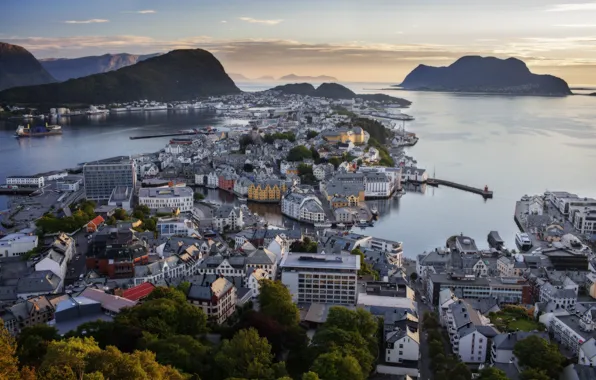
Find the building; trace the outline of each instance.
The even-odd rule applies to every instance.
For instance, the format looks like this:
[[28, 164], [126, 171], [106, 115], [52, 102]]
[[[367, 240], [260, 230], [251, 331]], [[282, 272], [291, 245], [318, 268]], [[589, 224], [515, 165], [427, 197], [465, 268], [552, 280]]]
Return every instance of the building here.
[[45, 296], [41, 295], [21, 301], [7, 308], [2, 313], [0, 310], [0, 316], [3, 320], [6, 328], [11, 335], [17, 336], [23, 328], [49, 322], [54, 318], [55, 307]]
[[496, 298], [499, 304], [532, 304], [531, 287], [525, 279], [518, 277], [477, 277], [474, 275], [465, 275], [438, 273], [432, 273], [427, 276], [427, 296], [430, 302], [434, 305], [438, 305], [440, 292], [446, 289], [451, 289], [458, 298], [471, 299]]
[[30, 251], [38, 246], [38, 235], [33, 235], [21, 233], [12, 233], [0, 238], [0, 258], [2, 257], [6, 258], [11, 257], [20, 256]]
[[121, 208], [127, 211], [132, 210], [133, 206], [132, 201], [134, 189], [126, 186], [118, 186], [114, 188], [114, 189], [108, 201], [108, 205], [118, 207], [116, 208]]
[[137, 302], [144, 299], [149, 296], [150, 293], [155, 289], [155, 285], [149, 282], [145, 282], [145, 283], [129, 288], [121, 292], [120, 296], [127, 299], [132, 301]]
[[231, 192], [234, 190], [234, 185], [236, 178], [236, 176], [231, 174], [226, 174], [224, 175], [220, 175], [218, 178], [218, 188], [224, 190]]
[[325, 212], [319, 199], [313, 194], [305, 192], [296, 191], [289, 193], [282, 198], [281, 204], [282, 214], [287, 216], [304, 222], [313, 223], [324, 222], [325, 218]]
[[136, 187], [136, 167], [135, 162], [128, 157], [122, 156], [109, 159], [90, 162], [85, 164], [83, 168], [83, 173], [86, 198], [90, 200], [108, 200], [117, 186], [124, 186], [133, 189]]
[[6, 177], [6, 184], [12, 186], [34, 187], [41, 188], [45, 185], [44, 177], [40, 175], [36, 175], [32, 176], [10, 176]]
[[141, 188], [139, 191], [139, 205], [145, 205], [153, 210], [164, 209], [169, 209], [173, 210], [177, 209], [181, 212], [187, 212], [192, 211], [194, 200], [194, 194], [192, 189], [188, 187], [179, 188], [175, 187], [166, 189], [154, 188]]
[[401, 364], [405, 362], [417, 362], [420, 354], [420, 337], [417, 329], [414, 329], [406, 325], [404, 328], [398, 328], [390, 332], [385, 334], [385, 361], [388, 363], [397, 364]]
[[135, 273], [134, 269], [135, 265], [143, 265], [149, 262], [147, 245], [144, 240], [137, 238], [136, 234], [129, 229], [105, 228], [96, 233], [90, 242], [86, 257], [86, 268], [89, 270], [95, 270], [100, 274], [112, 278], [133, 278]]
[[344, 143], [349, 141], [355, 144], [363, 144], [368, 142], [369, 136], [363, 129], [359, 127], [355, 127], [351, 128], [342, 127], [334, 130], [327, 130], [320, 134], [326, 141], [334, 143]]
[[51, 270], [43, 270], [41, 271], [36, 271], [24, 277], [19, 278], [17, 285], [17, 297], [23, 299], [29, 299], [27, 298], [43, 295], [56, 294], [62, 292], [63, 279], [56, 275]]
[[282, 196], [287, 190], [287, 186], [285, 182], [278, 180], [266, 180], [264, 181], [258, 181], [249, 185], [248, 190], [248, 199], [252, 201], [259, 202], [279, 202]]
[[578, 293], [578, 285], [573, 282], [572, 280], [567, 277], [564, 284], [558, 285], [554, 285], [549, 282], [544, 283], [540, 288], [539, 298], [540, 296], [540, 302], [547, 303], [552, 302], [555, 308], [560, 308], [572, 310], [575, 310]]
[[107, 315], [114, 316], [120, 313], [122, 309], [131, 307], [135, 306], [138, 302], [130, 300], [126, 298], [106, 293], [101, 290], [89, 287], [88, 287], [79, 295], [86, 298], [100, 303], [101, 305], [102, 312]]
[[358, 273], [360, 269], [360, 255], [327, 255], [294, 253], [285, 256], [279, 266], [282, 272], [281, 281], [288, 287], [294, 302], [324, 303], [354, 305], [357, 303], [357, 295]]
[[177, 235], [182, 236], [200, 236], [198, 231], [198, 227], [192, 220], [181, 217], [175, 217], [173, 218], [161, 218], [157, 221], [156, 228], [159, 236], [166, 237]]
[[189, 303], [195, 306], [202, 308], [208, 318], [219, 324], [221, 324], [234, 313], [236, 306], [237, 298], [236, 289], [231, 282], [224, 278], [219, 278], [212, 283], [206, 286], [202, 286], [195, 284], [191, 284], [187, 296]]
[[78, 328], [82, 324], [99, 320], [108, 322], [114, 319], [110, 316], [105, 314], [103, 310], [100, 302], [81, 296], [73, 296], [75, 297], [66, 296], [66, 298], [60, 297], [61, 301], [57, 303], [54, 315], [54, 319], [47, 324], [54, 327], [58, 330], [58, 334], [63, 335]]
[[243, 213], [241, 208], [228, 204], [224, 204], [217, 209], [213, 217], [213, 227], [219, 231], [223, 231], [226, 227], [232, 230], [242, 229], [244, 225], [243, 217]]
[[513, 353], [516, 343], [529, 337], [535, 335], [546, 340], [550, 340], [547, 333], [537, 332], [531, 332], [517, 331], [515, 332], [499, 334], [492, 338], [490, 362], [493, 363], [500, 363], [507, 364], [513, 362], [517, 364], [517, 359]]
[[56, 186], [59, 191], [70, 192], [74, 192], [79, 191], [82, 180], [83, 179], [65, 179], [58, 181], [57, 180]]
[[96, 216], [96, 217], [87, 223], [86, 228], [88, 233], [96, 232], [99, 228], [105, 221], [103, 217], [101, 216]]
[[243, 197], [247, 197], [248, 195], [248, 191], [249, 187], [252, 183], [253, 182], [249, 179], [244, 177], [241, 177], [234, 182], [234, 186], [233, 191], [237, 196]]

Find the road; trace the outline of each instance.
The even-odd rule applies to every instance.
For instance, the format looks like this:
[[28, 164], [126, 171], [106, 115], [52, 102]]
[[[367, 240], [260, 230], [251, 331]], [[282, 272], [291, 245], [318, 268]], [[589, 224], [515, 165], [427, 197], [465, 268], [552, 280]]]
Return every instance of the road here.
[[432, 373], [430, 369], [431, 359], [430, 361], [429, 350], [426, 331], [423, 328], [423, 323], [422, 323], [424, 314], [429, 311], [433, 311], [426, 303], [422, 302], [422, 296], [421, 292], [422, 288], [420, 283], [417, 280], [414, 284], [414, 288], [416, 299], [418, 302], [419, 328], [420, 334], [419, 333], [420, 341], [420, 353], [419, 366], [420, 380], [428, 380], [432, 379]]

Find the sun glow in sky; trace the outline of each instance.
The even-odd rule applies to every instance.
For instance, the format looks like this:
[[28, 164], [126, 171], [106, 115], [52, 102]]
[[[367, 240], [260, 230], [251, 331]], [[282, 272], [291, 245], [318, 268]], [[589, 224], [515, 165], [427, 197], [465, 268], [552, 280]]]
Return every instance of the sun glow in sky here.
[[596, 1], [570, 0], [495, 0], [173, 0], [169, 1], [147, 0], [1, 0], [0, 5], [0, 40], [24, 46], [39, 58], [76, 57], [109, 53], [144, 53], [164, 52], [179, 48], [202, 48], [210, 51], [218, 57], [228, 72], [239, 73], [251, 78], [269, 75], [276, 77], [292, 73], [300, 75], [332, 75], [344, 81], [365, 81], [398, 82], [418, 64], [439, 65], [449, 64], [462, 55], [492, 55], [502, 57], [514, 56], [524, 60], [535, 73], [549, 73], [562, 77], [572, 84], [596, 84]]

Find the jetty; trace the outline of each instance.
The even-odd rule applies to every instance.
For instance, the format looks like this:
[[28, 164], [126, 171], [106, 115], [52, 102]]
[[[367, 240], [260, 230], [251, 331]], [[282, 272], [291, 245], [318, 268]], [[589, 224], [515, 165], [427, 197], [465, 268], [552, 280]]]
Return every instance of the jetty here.
[[428, 178], [426, 182], [427, 185], [437, 187], [440, 185], [450, 187], [469, 192], [481, 195], [485, 199], [493, 199], [493, 191], [489, 190], [488, 186], [486, 186], [482, 189], [450, 181], [440, 179], [436, 178]]
[[157, 138], [164, 137], [181, 136], [185, 136], [203, 134], [205, 133], [200, 132], [193, 132], [187, 131], [189, 132], [178, 132], [162, 134], [147, 135], [139, 136], [130, 136], [129, 139], [133, 140], [140, 139], [144, 139]]
[[7, 195], [27, 195], [35, 193], [35, 192], [40, 190], [39, 188], [21, 187], [8, 187], [5, 185], [1, 186], [0, 187], [0, 194]]

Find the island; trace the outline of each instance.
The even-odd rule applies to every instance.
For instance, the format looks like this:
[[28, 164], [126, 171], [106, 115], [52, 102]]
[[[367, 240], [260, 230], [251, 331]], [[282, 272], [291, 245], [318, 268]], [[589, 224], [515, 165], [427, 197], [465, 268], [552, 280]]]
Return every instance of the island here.
[[408, 90], [457, 92], [468, 92], [500, 94], [537, 95], [563, 96], [572, 94], [567, 83], [560, 78], [550, 75], [539, 75], [531, 73], [524, 62], [515, 58], [500, 59], [493, 57], [465, 56], [446, 67], [434, 67], [421, 64], [408, 74], [404, 80], [398, 87]]
[[316, 82], [335, 82], [339, 80], [335, 77], [323, 75], [317, 76], [301, 76], [293, 74], [289, 74], [281, 77], [277, 80], [282, 81], [293, 81]]
[[276, 91], [286, 95], [298, 95], [334, 99], [358, 99], [397, 104], [401, 107], [408, 107], [412, 102], [402, 98], [394, 97], [383, 94], [357, 94], [351, 90], [344, 86], [336, 83], [323, 83], [317, 89], [311, 83], [295, 83], [293, 84], [289, 84], [277, 86], [269, 90]]

